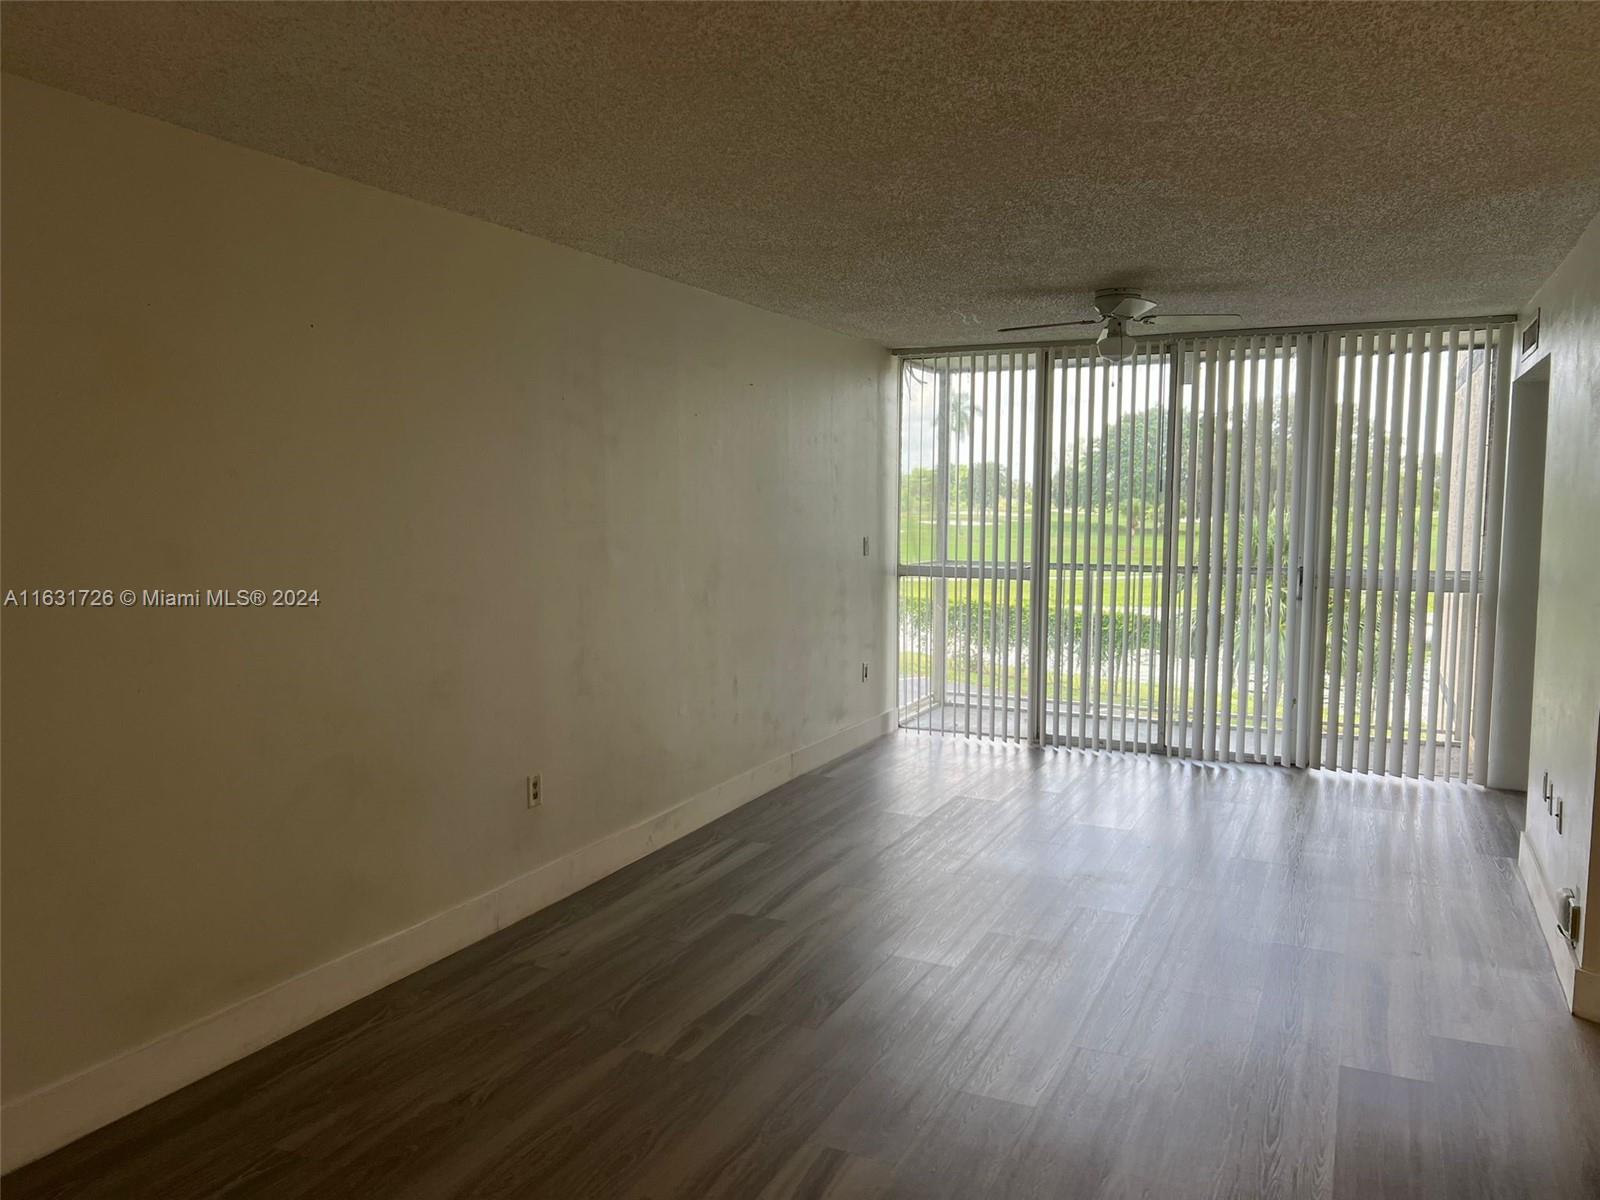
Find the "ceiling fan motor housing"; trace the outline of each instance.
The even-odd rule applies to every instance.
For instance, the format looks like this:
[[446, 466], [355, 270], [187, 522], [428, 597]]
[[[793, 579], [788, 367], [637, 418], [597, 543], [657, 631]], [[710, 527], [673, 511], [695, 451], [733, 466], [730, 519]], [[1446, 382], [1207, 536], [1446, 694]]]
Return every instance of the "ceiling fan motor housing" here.
[[1102, 317], [1126, 320], [1140, 320], [1157, 308], [1156, 303], [1146, 299], [1137, 291], [1113, 288], [1097, 290], [1095, 294], [1095, 307]]

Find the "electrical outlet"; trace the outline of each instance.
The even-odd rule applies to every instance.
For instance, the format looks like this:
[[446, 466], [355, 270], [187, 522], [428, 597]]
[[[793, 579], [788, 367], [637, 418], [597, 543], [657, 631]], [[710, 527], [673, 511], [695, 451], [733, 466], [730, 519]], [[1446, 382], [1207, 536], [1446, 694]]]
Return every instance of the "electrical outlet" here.
[[538, 773], [527, 776], [527, 808], [536, 809], [542, 806], [542, 796], [541, 777]]
[[1543, 773], [1542, 794], [1548, 812], [1553, 814], [1554, 808], [1554, 797], [1553, 788], [1548, 771]]
[[1564, 818], [1564, 801], [1559, 797], [1555, 799], [1553, 814], [1555, 821], [1555, 827], [1558, 835], [1563, 834]]
[[863, 682], [867, 681], [869, 677], [869, 664], [866, 662], [861, 662], [861, 678]]

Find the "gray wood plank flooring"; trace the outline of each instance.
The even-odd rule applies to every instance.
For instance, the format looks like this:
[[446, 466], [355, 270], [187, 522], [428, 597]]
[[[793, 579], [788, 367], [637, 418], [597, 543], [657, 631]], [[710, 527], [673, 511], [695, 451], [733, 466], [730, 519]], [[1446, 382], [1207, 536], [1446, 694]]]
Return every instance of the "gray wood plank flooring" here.
[[1600, 1196], [1600, 1029], [1569, 1017], [1514, 863], [1521, 799], [1450, 785], [994, 745], [901, 733], [780, 789], [578, 894], [4, 1179], [5, 1198], [144, 1198], [715, 1198], [1159, 1197], [1550, 1198]]

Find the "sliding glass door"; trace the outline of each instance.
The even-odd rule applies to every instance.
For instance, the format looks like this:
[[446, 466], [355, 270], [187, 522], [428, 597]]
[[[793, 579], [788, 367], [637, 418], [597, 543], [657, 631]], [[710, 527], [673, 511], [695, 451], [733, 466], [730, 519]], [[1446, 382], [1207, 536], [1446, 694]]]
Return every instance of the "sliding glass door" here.
[[1119, 364], [1073, 346], [904, 359], [901, 379], [900, 718], [909, 727], [1054, 744], [1413, 775], [1480, 776], [1489, 708], [1509, 326], [1428, 327], [1205, 337], [1146, 343]]

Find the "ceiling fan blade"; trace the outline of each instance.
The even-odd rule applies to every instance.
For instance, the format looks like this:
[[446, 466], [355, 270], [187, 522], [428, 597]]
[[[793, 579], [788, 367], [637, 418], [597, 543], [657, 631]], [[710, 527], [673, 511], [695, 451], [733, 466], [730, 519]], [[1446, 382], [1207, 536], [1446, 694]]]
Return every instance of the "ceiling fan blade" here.
[[1242, 315], [1235, 313], [1158, 313], [1142, 320], [1141, 325], [1153, 326], [1162, 331], [1206, 330], [1220, 328], [1235, 327], [1243, 323]]
[[1001, 328], [996, 332], [1012, 332], [1056, 328], [1062, 328], [1071, 326], [1090, 325], [1100, 324], [1101, 318], [1092, 319]]

